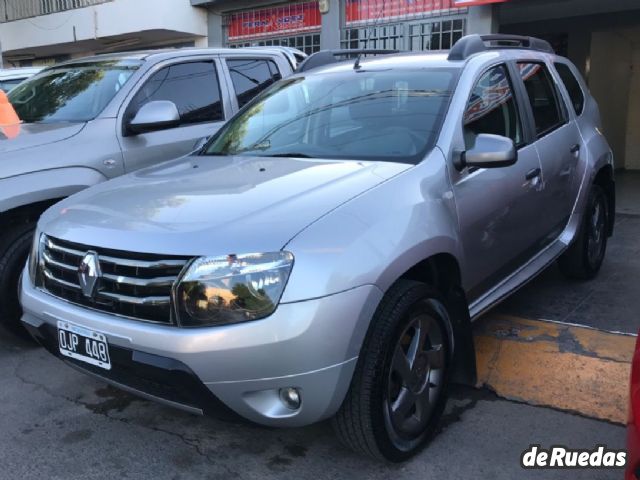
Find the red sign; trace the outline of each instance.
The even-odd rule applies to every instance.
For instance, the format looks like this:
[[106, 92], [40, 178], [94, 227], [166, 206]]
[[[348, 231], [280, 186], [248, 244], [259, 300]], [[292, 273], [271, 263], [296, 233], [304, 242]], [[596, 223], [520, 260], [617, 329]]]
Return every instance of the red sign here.
[[454, 0], [347, 0], [346, 11], [346, 22], [350, 23], [380, 19], [387, 19], [397, 17], [417, 16], [426, 13], [446, 13], [452, 8], [457, 8], [454, 4]]
[[319, 30], [321, 26], [321, 15], [319, 11], [317, 1], [301, 3], [296, 3], [284, 6], [260, 9], [231, 14], [227, 18], [229, 40], [250, 39], [276, 35], [296, 33], [311, 30]]
[[509, 0], [453, 0], [454, 5], [457, 7], [466, 7], [470, 6], [483, 5], [495, 3], [503, 3]]

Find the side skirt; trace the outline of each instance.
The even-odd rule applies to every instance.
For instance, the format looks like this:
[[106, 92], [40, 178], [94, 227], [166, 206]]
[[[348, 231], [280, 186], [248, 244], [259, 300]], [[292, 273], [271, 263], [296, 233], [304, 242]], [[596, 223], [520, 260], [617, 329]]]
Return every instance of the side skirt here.
[[508, 277], [472, 303], [469, 308], [471, 320], [474, 321], [484, 313], [513, 293], [525, 285], [552, 263], [568, 248], [569, 244], [562, 240], [565, 235], [561, 235], [559, 239], [557, 239]]

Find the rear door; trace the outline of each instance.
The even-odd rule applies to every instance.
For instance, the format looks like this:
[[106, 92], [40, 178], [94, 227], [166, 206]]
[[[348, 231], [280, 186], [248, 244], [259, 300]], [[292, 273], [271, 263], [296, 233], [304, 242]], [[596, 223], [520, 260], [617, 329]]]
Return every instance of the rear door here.
[[562, 95], [548, 66], [542, 61], [518, 62], [518, 71], [528, 98], [527, 109], [535, 128], [536, 146], [542, 167], [543, 188], [539, 206], [544, 215], [542, 217], [546, 244], [557, 238], [567, 224], [572, 212], [580, 182], [578, 168], [580, 156], [585, 154], [581, 136], [573, 116]]
[[[226, 96], [226, 84], [221, 80], [219, 59], [211, 57], [200, 57], [196, 58], [181, 59], [158, 65], [151, 70], [128, 98], [122, 111], [119, 123], [119, 135], [125, 161], [126, 170], [131, 171], [167, 160], [179, 157], [192, 152], [202, 140], [216, 132], [233, 110]], [[177, 107], [180, 114], [180, 122], [178, 126], [141, 134], [134, 134], [127, 129], [127, 124], [142, 106], [151, 101], [164, 100], [172, 101]]]

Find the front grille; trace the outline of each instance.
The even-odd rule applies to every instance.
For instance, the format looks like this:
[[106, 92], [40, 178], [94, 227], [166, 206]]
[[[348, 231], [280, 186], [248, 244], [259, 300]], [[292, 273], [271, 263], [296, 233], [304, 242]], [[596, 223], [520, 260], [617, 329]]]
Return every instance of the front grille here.
[[[190, 258], [127, 252], [83, 245], [53, 238], [45, 237], [41, 253], [41, 276], [44, 289], [53, 295], [72, 303], [109, 313], [140, 320], [168, 324], [173, 324], [171, 309], [171, 288]], [[79, 282], [78, 269], [88, 251], [97, 252], [102, 273], [94, 298], [88, 298], [82, 292]]]

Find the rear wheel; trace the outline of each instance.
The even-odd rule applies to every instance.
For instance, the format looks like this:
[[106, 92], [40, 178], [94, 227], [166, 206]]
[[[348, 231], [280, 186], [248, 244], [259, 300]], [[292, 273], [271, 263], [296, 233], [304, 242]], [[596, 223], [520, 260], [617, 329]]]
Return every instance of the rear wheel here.
[[563, 274], [570, 278], [585, 280], [593, 279], [598, 273], [605, 258], [607, 242], [607, 228], [609, 223], [608, 204], [606, 193], [599, 185], [592, 185], [579, 232], [575, 241], [559, 259], [559, 267]]
[[449, 338], [447, 332], [448, 312], [439, 294], [433, 289], [421, 283], [401, 280], [387, 293], [375, 315], [360, 356], [348, 394], [333, 422], [337, 434], [344, 444], [356, 451], [380, 459], [396, 462], [402, 461], [416, 454], [433, 437], [446, 402], [449, 359]]
[[19, 301], [19, 279], [27, 260], [35, 229], [34, 222], [10, 227], [3, 237], [0, 252], [0, 323], [20, 333], [25, 332], [20, 326], [22, 311]]

